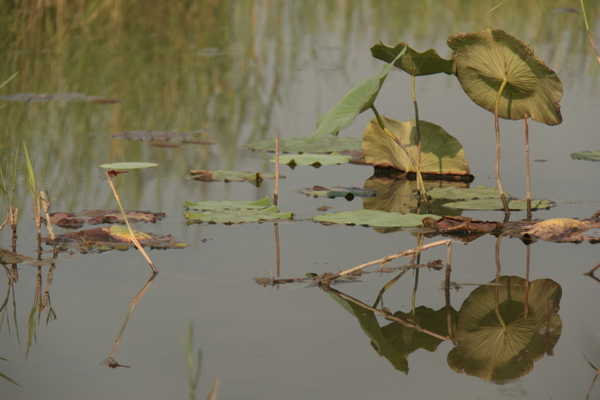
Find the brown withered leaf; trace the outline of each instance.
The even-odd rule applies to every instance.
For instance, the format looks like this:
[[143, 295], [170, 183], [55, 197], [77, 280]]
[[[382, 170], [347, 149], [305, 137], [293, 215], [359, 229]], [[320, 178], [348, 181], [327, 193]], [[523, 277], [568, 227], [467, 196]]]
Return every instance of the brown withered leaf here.
[[[113, 224], [115, 223], [124, 224], [124, 220], [120, 211], [116, 210], [86, 210], [76, 213], [70, 213], [58, 212], [49, 214], [51, 223], [62, 228], [73, 229], [79, 229], [85, 224], [93, 225], [104, 224]], [[145, 211], [131, 210], [126, 215], [130, 222], [146, 222], [153, 223], [165, 217], [165, 213], [160, 212], [156, 213]]]
[[568, 218], [555, 218], [540, 222], [529, 228], [521, 232], [522, 238], [526, 240], [534, 240], [538, 239], [546, 241], [559, 242], [575, 242], [590, 241], [595, 242], [600, 241], [600, 238], [581, 235], [584, 232], [594, 228], [600, 228], [600, 219], [579, 220]]
[[465, 243], [470, 242], [501, 227], [503, 225], [498, 222], [482, 221], [467, 217], [459, 216], [446, 216], [436, 220], [430, 217], [424, 218], [422, 221], [424, 226], [428, 227], [435, 230], [444, 236], [455, 238]]

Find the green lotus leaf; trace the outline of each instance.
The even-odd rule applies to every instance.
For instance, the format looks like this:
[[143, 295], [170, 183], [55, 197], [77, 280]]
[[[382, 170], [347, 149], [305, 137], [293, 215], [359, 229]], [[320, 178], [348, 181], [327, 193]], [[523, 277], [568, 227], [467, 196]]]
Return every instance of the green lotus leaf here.
[[595, 150], [597, 151], [585, 151], [577, 152], [570, 154], [571, 158], [579, 160], [598, 161], [600, 161], [600, 150]]
[[[546, 353], [551, 353], [561, 334], [562, 322], [557, 314], [562, 293], [561, 287], [555, 282], [549, 279], [540, 279], [529, 283], [528, 300], [528, 316], [524, 317], [524, 307], [526, 300], [526, 282], [523, 278], [512, 276], [504, 276], [499, 279], [501, 286], [482, 286], [474, 290], [463, 303], [458, 312], [455, 339], [458, 345], [448, 353], [448, 364], [455, 371], [497, 382], [503, 382], [523, 376], [532, 370], [534, 362], [542, 357]], [[498, 289], [498, 311], [505, 325], [501, 324], [495, 311], [495, 293]]]
[[373, 197], [377, 196], [377, 192], [371, 189], [367, 188], [358, 188], [354, 187], [350, 188], [338, 187], [334, 187], [330, 189], [318, 186], [313, 187], [298, 191], [300, 193], [305, 194], [309, 196], [334, 198], [335, 197], [344, 197], [348, 200], [351, 200], [355, 197]]
[[368, 109], [371, 108], [389, 72], [393, 66], [393, 62], [404, 55], [405, 51], [403, 49], [392, 62], [383, 66], [381, 72], [370, 77], [362, 80], [352, 89], [334, 106], [318, 118], [317, 123], [317, 131], [306, 139], [306, 143], [314, 143], [324, 138], [330, 134], [336, 136], [342, 130], [349, 126], [358, 115]]
[[114, 162], [116, 163], [103, 164], [99, 166], [102, 168], [112, 170], [124, 170], [141, 169], [155, 167], [159, 165], [155, 163], [141, 162]]
[[[330, 165], [348, 163], [352, 156], [348, 156], [340, 155], [337, 151], [330, 154], [309, 154], [307, 153], [295, 155], [283, 155], [279, 156], [279, 164], [304, 165], [312, 165], [316, 166], [323, 165]], [[274, 157], [268, 161], [275, 163], [276, 162], [276, 158]]]
[[202, 222], [211, 223], [225, 223], [227, 224], [240, 223], [259, 222], [265, 220], [292, 219], [293, 215], [293, 212], [280, 213], [278, 207], [274, 205], [269, 207], [258, 210], [237, 209], [231, 210], [196, 212], [188, 211], [186, 214], [187, 223], [198, 223]]
[[[423, 201], [419, 201], [416, 190], [417, 186], [415, 181], [403, 179], [395, 179], [379, 177], [371, 177], [365, 181], [364, 186], [381, 194], [375, 197], [367, 197], [363, 198], [363, 209], [380, 210], [390, 212], [398, 212], [403, 214], [414, 213], [427, 213], [427, 206]], [[458, 210], [450, 210], [443, 207], [447, 200], [435, 199], [429, 203], [432, 205], [432, 212], [437, 215], [461, 215], [462, 211]], [[465, 185], [465, 182], [448, 182], [424, 181], [425, 187], [428, 194], [432, 190], [449, 185]]]
[[439, 73], [452, 74], [453, 61], [441, 58], [435, 49], [430, 49], [424, 52], [420, 53], [414, 50], [408, 46], [407, 42], [402, 42], [398, 44], [393, 48], [385, 45], [380, 41], [370, 49], [373, 57], [384, 61], [390, 63], [395, 59], [402, 49], [406, 48], [406, 54], [402, 57], [394, 62], [395, 66], [403, 70], [412, 76], [419, 76], [437, 74]]
[[231, 201], [227, 200], [219, 201], [212, 201], [194, 202], [186, 201], [185, 206], [186, 208], [191, 209], [208, 211], [231, 210], [258, 210], [265, 209], [271, 206], [271, 200], [267, 197], [258, 201]]
[[[482, 199], [448, 203], [444, 204], [444, 207], [453, 209], [468, 210], [504, 210], [504, 209], [501, 199], [497, 198], [498, 199]], [[527, 210], [527, 199], [510, 199], [508, 202], [509, 210], [514, 211]], [[547, 200], [532, 200], [531, 203], [532, 210], [547, 209], [556, 206], [554, 202]]]
[[[304, 137], [284, 138], [280, 139], [280, 151], [286, 153], [300, 153], [304, 152], [315, 153], [330, 153], [334, 151], [342, 151], [346, 150], [355, 151], [361, 151], [362, 139], [358, 138], [340, 137], [335, 136], [322, 138], [318, 143], [308, 144]], [[275, 152], [275, 139], [271, 139], [249, 144], [244, 146], [253, 150], [260, 150], [264, 151]]]
[[[421, 134], [421, 160], [420, 169], [422, 174], [455, 175], [471, 175], [461, 143], [438, 125], [422, 120], [419, 121]], [[365, 162], [376, 167], [394, 168], [408, 172], [416, 172], [406, 153], [380, 128], [376, 118], [370, 121], [365, 130], [363, 138], [363, 151]], [[386, 128], [400, 140], [408, 149], [415, 160], [418, 154], [416, 124], [414, 119], [407, 122], [391, 119], [381, 116]]]
[[[435, 188], [427, 191], [427, 194], [431, 197], [435, 199], [467, 200], [468, 199], [483, 199], [500, 198], [500, 192], [495, 188], [488, 188], [484, 186], [479, 186], [475, 188], [460, 188], [452, 186], [448, 186], [443, 188]], [[506, 197], [511, 196], [505, 192]]]
[[562, 122], [559, 102], [563, 93], [562, 83], [554, 71], [547, 67], [541, 59], [535, 56], [532, 47], [501, 30], [485, 30], [481, 32], [465, 34], [459, 33], [449, 36], [447, 43], [454, 51], [454, 71], [463, 89], [474, 102], [494, 114], [497, 94], [502, 84], [506, 81], [500, 100], [499, 109], [499, 118], [518, 120], [527, 115], [535, 121], [549, 125], [556, 125]]
[[438, 216], [427, 214], [404, 214], [392, 212], [388, 212], [379, 210], [369, 210], [361, 209], [361, 210], [338, 212], [340, 213], [328, 213], [314, 217], [313, 220], [320, 222], [326, 222], [340, 224], [346, 224], [361, 225], [377, 227], [414, 227], [422, 225], [422, 219], [426, 217], [438, 218]]

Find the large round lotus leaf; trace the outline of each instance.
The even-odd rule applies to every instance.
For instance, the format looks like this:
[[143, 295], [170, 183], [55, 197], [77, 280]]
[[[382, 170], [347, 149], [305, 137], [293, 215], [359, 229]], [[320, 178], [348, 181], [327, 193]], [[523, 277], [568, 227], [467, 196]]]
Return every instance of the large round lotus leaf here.
[[389, 63], [393, 61], [402, 50], [406, 47], [406, 54], [394, 63], [395, 66], [403, 70], [412, 76], [430, 75], [439, 73], [452, 74], [453, 61], [441, 58], [435, 49], [430, 49], [422, 53], [417, 52], [408, 46], [407, 42], [402, 42], [398, 44], [393, 48], [385, 45], [380, 41], [370, 49], [373, 57]]
[[[501, 382], [523, 376], [532, 370], [534, 362], [542, 357], [546, 353], [551, 353], [561, 334], [562, 322], [557, 314], [562, 292], [561, 287], [555, 282], [549, 279], [540, 279], [529, 283], [528, 304], [528, 317], [524, 317], [525, 292], [526, 282], [523, 278], [503, 276], [499, 279], [501, 287], [486, 285], [475, 289], [463, 303], [458, 313], [455, 339], [458, 344], [448, 355], [448, 364], [455, 371], [489, 380]], [[502, 327], [495, 310], [495, 289], [498, 289], [498, 305], [499, 313], [506, 326]]]
[[[352, 89], [334, 106], [318, 118], [317, 123], [317, 131], [306, 139], [306, 143], [315, 143], [330, 134], [336, 136], [343, 129], [349, 126], [352, 122], [359, 114], [372, 107], [381, 87], [394, 63], [383, 65], [381, 72], [370, 77], [362, 80]], [[394, 62], [406, 52], [402, 50], [393, 61]]]
[[[421, 120], [420, 124], [421, 138], [421, 162], [420, 169], [422, 174], [457, 175], [469, 175], [470, 171], [461, 143], [438, 125]], [[365, 129], [363, 139], [363, 154], [366, 162], [376, 167], [390, 167], [409, 172], [416, 172], [406, 153], [381, 129], [376, 119], [372, 119]], [[418, 153], [416, 125], [414, 118], [407, 122], [390, 119], [382, 116], [386, 128], [400, 140], [408, 149], [416, 161]]]
[[497, 94], [503, 82], [508, 81], [500, 97], [499, 114], [500, 118], [518, 120], [527, 115], [535, 121], [549, 125], [556, 125], [562, 122], [559, 103], [563, 93], [562, 83], [554, 71], [547, 67], [541, 59], [535, 56], [532, 47], [501, 30], [492, 30], [488, 29], [480, 32], [464, 34], [460, 33], [451, 35], [448, 39], [448, 44], [454, 51], [454, 71], [463, 89], [475, 103], [494, 114]]

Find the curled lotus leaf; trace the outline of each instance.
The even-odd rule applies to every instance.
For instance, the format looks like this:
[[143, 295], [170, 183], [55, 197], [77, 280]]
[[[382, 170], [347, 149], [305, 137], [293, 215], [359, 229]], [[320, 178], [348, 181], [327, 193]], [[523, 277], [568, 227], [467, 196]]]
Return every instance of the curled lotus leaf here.
[[535, 121], [549, 125], [556, 125], [562, 122], [559, 102], [563, 93], [562, 83], [554, 71], [545, 65], [541, 59], [535, 56], [531, 46], [501, 30], [485, 30], [480, 32], [463, 34], [459, 33], [451, 35], [446, 42], [454, 51], [454, 71], [463, 89], [475, 103], [494, 114], [497, 95], [504, 82], [507, 82], [500, 97], [499, 110], [499, 117], [514, 120], [523, 119], [526, 114]]
[[352, 89], [334, 106], [318, 118], [317, 123], [317, 131], [307, 138], [306, 142], [311, 144], [317, 142], [330, 134], [336, 136], [342, 130], [349, 126], [356, 117], [361, 113], [372, 107], [377, 96], [389, 72], [393, 66], [393, 62], [405, 54], [403, 49], [391, 63], [384, 65], [379, 73], [362, 80]]
[[[447, 175], [471, 175], [462, 144], [438, 125], [423, 120], [419, 121], [421, 134], [421, 157], [420, 170], [422, 174]], [[416, 172], [408, 156], [381, 128], [375, 117], [366, 127], [363, 138], [363, 152], [366, 163], [373, 165], [374, 167], [393, 168], [408, 172]], [[382, 116], [386, 128], [394, 135], [407, 147], [413, 158], [417, 159], [418, 152], [416, 123], [414, 119], [405, 122], [387, 118]]]
[[389, 63], [393, 61], [402, 50], [406, 47], [406, 54], [394, 62], [394, 66], [398, 67], [412, 76], [419, 76], [437, 74], [439, 73], [452, 74], [453, 61], [440, 57], [436, 50], [430, 49], [420, 53], [409, 47], [407, 42], [402, 42], [393, 47], [387, 46], [380, 41], [370, 49], [373, 57]]

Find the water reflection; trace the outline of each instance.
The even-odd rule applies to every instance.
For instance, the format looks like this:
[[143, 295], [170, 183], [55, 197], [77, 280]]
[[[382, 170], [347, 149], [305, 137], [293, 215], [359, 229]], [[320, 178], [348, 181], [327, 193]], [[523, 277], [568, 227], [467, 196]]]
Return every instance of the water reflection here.
[[[361, 328], [370, 339], [373, 347], [380, 356], [385, 356], [398, 371], [409, 373], [408, 356], [420, 348], [434, 352], [442, 341], [451, 341], [456, 345], [447, 355], [448, 364], [454, 371], [478, 377], [497, 383], [502, 383], [528, 374], [533, 368], [534, 363], [546, 354], [553, 355], [553, 350], [561, 335], [562, 323], [558, 313], [562, 290], [559, 284], [550, 279], [537, 279], [532, 282], [516, 276], [501, 276], [499, 263], [496, 268], [497, 276], [490, 284], [482, 284], [472, 291], [457, 311], [450, 306], [449, 287], [460, 287], [450, 281], [450, 263], [447, 262], [445, 279], [446, 303], [436, 310], [423, 306], [415, 307], [413, 294], [412, 312], [406, 313], [399, 311], [393, 313], [383, 306], [376, 308], [382, 293], [406, 272], [395, 278], [382, 289], [374, 306], [370, 306], [363, 302], [325, 284], [320, 286], [339, 304], [358, 319]], [[376, 313], [393, 322], [385, 326], [380, 326]], [[415, 280], [415, 293], [418, 286]]]

